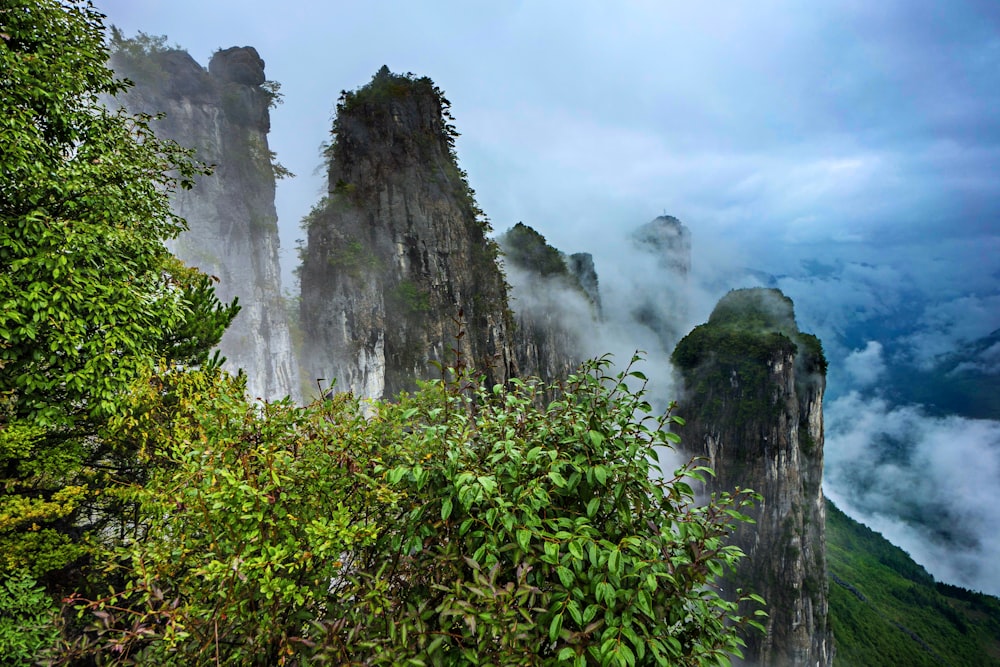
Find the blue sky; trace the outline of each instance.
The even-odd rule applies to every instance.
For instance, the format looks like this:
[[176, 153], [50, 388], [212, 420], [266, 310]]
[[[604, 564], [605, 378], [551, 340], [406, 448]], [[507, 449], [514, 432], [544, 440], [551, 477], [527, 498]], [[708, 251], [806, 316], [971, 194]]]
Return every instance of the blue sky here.
[[[1000, 543], [992, 537], [1000, 509], [1000, 422], [931, 418], [915, 406], [894, 406], [878, 398], [878, 381], [887, 364], [929, 364], [935, 356], [1000, 327], [1000, 6], [991, 0], [705, 1], [350, 2], [226, 0], [94, 0], [124, 33], [164, 34], [204, 65], [218, 47], [254, 45], [266, 62], [266, 75], [281, 83], [285, 102], [272, 113], [271, 147], [296, 177], [277, 186], [283, 269], [288, 290], [299, 221], [319, 198], [325, 185], [320, 156], [340, 91], [365, 85], [379, 67], [429, 76], [446, 92], [459, 132], [458, 155], [482, 206], [499, 232], [523, 220], [565, 252], [592, 251], [602, 280], [611, 281], [630, 268], [625, 233], [664, 212], [680, 217], [692, 230], [694, 271], [704, 289], [692, 323], [703, 322], [719, 293], [740, 266], [776, 275], [779, 286], [794, 299], [802, 328], [820, 335], [831, 358], [827, 489], [853, 514], [871, 522], [947, 580], [1000, 593]], [[982, 539], [960, 559], [928, 547], [925, 537], [878, 510], [879, 500], [869, 494], [861, 507], [837, 481], [871, 447], [854, 424], [881, 424], [900, 433], [922, 433], [913, 467], [886, 481], [886, 492], [938, 497], [959, 475], [955, 466], [927, 463], [950, 441], [963, 461], [971, 461], [977, 501], [958, 491], [937, 499]]]

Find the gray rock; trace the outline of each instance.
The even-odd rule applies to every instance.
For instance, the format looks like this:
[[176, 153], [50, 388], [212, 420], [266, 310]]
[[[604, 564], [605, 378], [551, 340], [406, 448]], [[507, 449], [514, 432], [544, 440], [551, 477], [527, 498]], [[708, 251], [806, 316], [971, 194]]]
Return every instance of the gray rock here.
[[488, 229], [455, 158], [446, 100], [429, 79], [394, 75], [383, 67], [366, 87], [342, 96], [334, 126], [336, 140], [329, 152], [329, 194], [307, 221], [308, 237], [301, 270], [301, 314], [305, 352], [304, 372], [311, 378], [337, 379], [335, 390], [348, 390], [365, 397], [388, 397], [415, 387], [416, 380], [442, 376], [435, 364], [472, 366], [492, 383], [503, 383], [517, 372], [510, 336], [512, 326], [505, 282], [498, 265], [496, 247], [486, 236]]
[[212, 56], [209, 65], [209, 72], [220, 81], [231, 82], [247, 86], [257, 86], [264, 83], [266, 79], [264, 72], [265, 64], [254, 47], [245, 46], [243, 47], [232, 47], [218, 51]]
[[194, 189], [175, 193], [172, 208], [187, 220], [189, 227], [171, 246], [181, 260], [219, 278], [215, 291], [223, 302], [238, 296], [241, 310], [219, 344], [229, 370], [244, 369], [250, 395], [270, 399], [299, 394], [298, 372], [282, 297], [278, 252], [277, 216], [274, 203], [275, 183], [267, 137], [269, 125], [268, 95], [257, 86], [264, 81], [263, 62], [252, 47], [236, 47], [217, 52], [207, 72], [187, 52], [174, 50], [157, 52], [141, 57], [112, 57], [112, 64], [118, 74], [133, 79], [137, 84], [119, 100], [133, 113], [165, 113], [165, 118], [152, 124], [158, 135], [195, 149], [198, 159], [217, 166], [214, 175], [199, 178]]
[[711, 493], [751, 488], [764, 498], [748, 513], [756, 523], [741, 524], [731, 540], [748, 555], [724, 588], [728, 592], [739, 586], [760, 594], [767, 602], [766, 634], [747, 633], [746, 664], [764, 667], [829, 666], [833, 659], [833, 636], [829, 625], [825, 546], [825, 507], [822, 490], [824, 433], [822, 410], [826, 364], [818, 339], [798, 331], [791, 300], [776, 290], [759, 288], [732, 291], [718, 303], [707, 324], [697, 327], [677, 345], [673, 358], [683, 377], [685, 393], [677, 411], [687, 422], [679, 432], [687, 454], [706, 458], [716, 474], [704, 490]]

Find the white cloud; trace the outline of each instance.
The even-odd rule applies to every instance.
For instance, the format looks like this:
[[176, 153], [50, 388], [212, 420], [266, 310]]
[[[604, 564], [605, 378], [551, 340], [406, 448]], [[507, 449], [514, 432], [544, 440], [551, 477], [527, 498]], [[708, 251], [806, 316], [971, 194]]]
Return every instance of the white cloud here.
[[885, 401], [852, 392], [828, 404], [826, 411], [826, 492], [842, 509], [880, 532], [928, 569], [937, 579], [994, 594], [1000, 594], [1000, 535], [995, 528], [1000, 524], [1000, 421], [928, 416], [917, 406], [892, 407]]
[[945, 301], [930, 304], [925, 309], [914, 332], [905, 338], [908, 359], [923, 368], [931, 368], [941, 356], [955, 351], [962, 344], [984, 337], [1000, 327], [1000, 293], [988, 295], [968, 295]]
[[851, 377], [856, 385], [860, 387], [867, 387], [876, 383], [884, 373], [886, 368], [882, 355], [882, 345], [876, 341], [868, 341], [865, 348], [852, 351], [844, 360], [843, 364], [847, 372]]

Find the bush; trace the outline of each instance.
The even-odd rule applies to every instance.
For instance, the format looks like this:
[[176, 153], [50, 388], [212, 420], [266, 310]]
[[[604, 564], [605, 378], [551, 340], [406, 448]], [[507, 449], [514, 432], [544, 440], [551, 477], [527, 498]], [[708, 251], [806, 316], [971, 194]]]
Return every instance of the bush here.
[[41, 654], [55, 643], [58, 634], [55, 605], [43, 589], [28, 575], [22, 573], [8, 574], [4, 581], [0, 582], [0, 653], [4, 665], [16, 666], [34, 664]]
[[[686, 478], [699, 478], [704, 469], [685, 466], [664, 480], [655, 464], [657, 448], [673, 446], [672, 415], [652, 416], [641, 389], [632, 392], [626, 382], [644, 379], [638, 371], [609, 377], [607, 360], [593, 362], [558, 389], [515, 380], [511, 389], [483, 387], [468, 377], [422, 384], [417, 393], [367, 406], [344, 394], [301, 409], [284, 402], [257, 408], [244, 404], [240, 390], [223, 375], [189, 374], [174, 378], [169, 405], [149, 409], [162, 390], [147, 394], [146, 410], [123, 425], [134, 437], [160, 443], [162, 462], [145, 487], [133, 489], [145, 518], [144, 537], [112, 556], [127, 585], [107, 599], [79, 602], [98, 616], [78, 650], [166, 664], [192, 664], [218, 657], [228, 664], [303, 664], [311, 659], [370, 664], [703, 665], [725, 663], [742, 645], [733, 626], [754, 623], [718, 596], [712, 582], [743, 555], [723, 543], [749, 494], [696, 506]], [[538, 395], [555, 390], [562, 398], [539, 409]]]

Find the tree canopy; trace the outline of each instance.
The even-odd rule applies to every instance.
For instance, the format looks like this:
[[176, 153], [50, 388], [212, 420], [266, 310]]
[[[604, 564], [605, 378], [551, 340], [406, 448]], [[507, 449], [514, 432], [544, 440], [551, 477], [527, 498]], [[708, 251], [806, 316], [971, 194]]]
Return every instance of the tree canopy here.
[[109, 418], [122, 410], [121, 398], [143, 370], [159, 359], [185, 366], [203, 364], [237, 309], [216, 301], [210, 278], [184, 266], [170, 255], [163, 242], [184, 230], [184, 222], [171, 211], [168, 197], [178, 187], [190, 187], [194, 174], [206, 170], [177, 145], [157, 139], [149, 127], [149, 119], [106, 107], [105, 101], [124, 88], [108, 68], [102, 15], [89, 3], [48, 0], [10, 0], [0, 10], [0, 302], [0, 473], [6, 494], [0, 499], [0, 563], [6, 569], [27, 569], [38, 577], [72, 564], [85, 550], [88, 521], [104, 522], [97, 490], [126, 466], [133, 453], [111, 448], [102, 431]]

